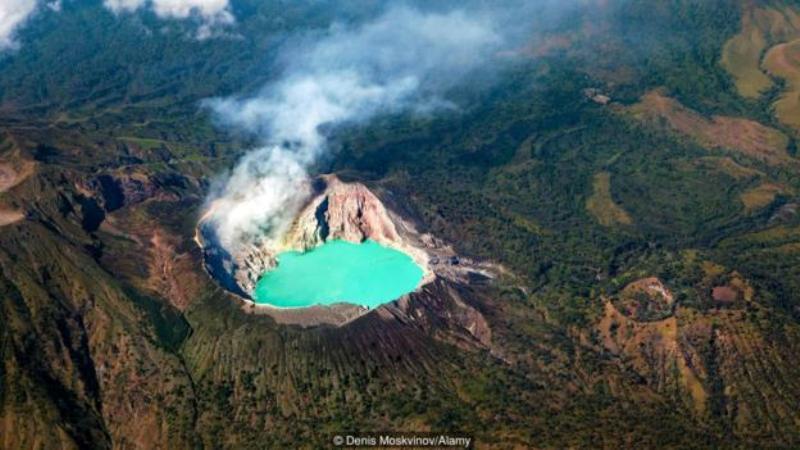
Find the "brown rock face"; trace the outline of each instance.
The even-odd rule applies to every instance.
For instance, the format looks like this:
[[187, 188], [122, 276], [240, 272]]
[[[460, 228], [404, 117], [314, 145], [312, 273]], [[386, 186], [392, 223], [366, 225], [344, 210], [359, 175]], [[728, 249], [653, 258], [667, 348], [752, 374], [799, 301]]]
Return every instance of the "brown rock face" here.
[[333, 177], [327, 177], [328, 187], [325, 192], [309, 205], [299, 218], [296, 232], [300, 233], [289, 238], [299, 238], [299, 243], [316, 245], [320, 242], [329, 239], [340, 239], [352, 242], [361, 242], [367, 238], [386, 244], [396, 243], [401, 240], [393, 222], [380, 200], [362, 184], [346, 184]]
[[415, 239], [416, 231], [399, 217], [388, 211], [380, 200], [365, 186], [359, 183], [343, 183], [334, 176], [325, 176], [326, 187], [323, 192], [311, 200], [298, 217], [285, 240], [287, 247], [308, 250], [332, 239], [339, 239], [355, 243], [369, 239], [409, 254], [424, 269], [427, 265], [427, 256]]

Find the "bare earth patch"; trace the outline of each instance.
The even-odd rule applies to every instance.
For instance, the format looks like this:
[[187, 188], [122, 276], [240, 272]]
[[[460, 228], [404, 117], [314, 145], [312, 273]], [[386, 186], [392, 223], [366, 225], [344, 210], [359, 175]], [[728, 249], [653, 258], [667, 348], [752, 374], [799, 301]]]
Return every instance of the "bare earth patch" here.
[[750, 98], [755, 98], [772, 86], [772, 80], [762, 72], [759, 66], [760, 57], [767, 45], [766, 39], [761, 31], [754, 24], [750, 17], [745, 15], [742, 20], [742, 31], [726, 42], [723, 48], [721, 63], [734, 79], [737, 89], [742, 96]]
[[740, 198], [744, 206], [747, 213], [753, 212], [769, 205], [772, 203], [777, 195], [783, 193], [789, 193], [789, 189], [779, 184], [771, 183], [762, 183], [760, 185], [741, 194]]
[[299, 325], [303, 327], [311, 327], [326, 324], [344, 324], [361, 316], [366, 313], [369, 309], [353, 304], [341, 303], [332, 305], [324, 306], [317, 305], [305, 308], [284, 309], [276, 308], [263, 308], [257, 307], [254, 303], [250, 303], [243, 309], [246, 313], [258, 315], [267, 315], [273, 318], [277, 322], [283, 324], [288, 324]]
[[597, 220], [602, 225], [608, 227], [618, 224], [627, 225], [631, 224], [632, 220], [628, 213], [613, 201], [611, 194], [610, 179], [611, 175], [607, 172], [601, 172], [596, 174], [593, 180], [593, 194], [586, 200], [586, 208]]
[[730, 286], [717, 286], [712, 289], [712, 296], [714, 300], [719, 302], [726, 303], [731, 303], [737, 300], [738, 296], [738, 292]]
[[776, 117], [783, 123], [796, 129], [800, 129], [800, 39], [777, 45], [770, 49], [764, 57], [763, 66], [770, 74], [785, 80], [786, 86], [781, 96], [774, 104]]
[[11, 210], [0, 210], [0, 226], [4, 226], [12, 224], [17, 222], [25, 218], [25, 214], [19, 211]]
[[757, 98], [773, 85], [772, 81], [764, 72], [762, 68], [762, 56], [770, 45], [779, 42], [785, 42], [800, 37], [800, 16], [794, 8], [776, 6], [760, 7], [754, 2], [746, 7], [742, 15], [740, 32], [727, 41], [723, 47], [721, 58], [721, 64], [730, 73], [734, 80], [738, 91], [743, 96], [750, 98]]
[[9, 165], [5, 164], [0, 164], [0, 192], [6, 191], [12, 187], [14, 183], [17, 178], [17, 174]]
[[33, 174], [35, 165], [32, 161], [24, 161], [24, 160], [14, 164], [7, 162], [0, 162], [0, 193], [5, 192], [17, 185]]
[[786, 83], [783, 92], [773, 106], [777, 118], [784, 124], [800, 130], [800, 14], [795, 7], [774, 5], [759, 7], [755, 1], [746, 5], [743, 12], [740, 32], [724, 44], [720, 63], [733, 77], [738, 91], [742, 96], [756, 99], [774, 85], [769, 76], [783, 79]]
[[203, 295], [199, 288], [203, 285], [194, 268], [195, 262], [188, 253], [181, 253], [177, 251], [177, 239], [160, 230], [156, 229], [153, 233], [150, 243], [150, 250], [151, 254], [149, 270], [150, 275], [148, 283], [153, 291], [168, 299], [173, 306], [182, 311], [190, 305], [193, 299]]
[[755, 291], [746, 279], [739, 273], [734, 271], [729, 274], [727, 282], [714, 286], [711, 291], [712, 300], [724, 304], [730, 304], [740, 300], [744, 300], [748, 302], [752, 301], [755, 294]]
[[717, 149], [737, 152], [772, 165], [779, 165], [794, 161], [787, 152], [788, 138], [778, 130], [768, 127], [750, 119], [722, 116], [714, 116], [707, 118], [684, 106], [678, 101], [668, 97], [657, 91], [651, 91], [643, 96], [640, 102], [629, 109], [635, 117], [645, 121], [656, 123], [666, 123], [672, 130], [690, 137], [706, 148]]
[[654, 385], [663, 386], [671, 385], [678, 388], [685, 394], [690, 405], [698, 412], [704, 412], [708, 396], [703, 383], [706, 373], [700, 356], [691, 346], [687, 345], [685, 336], [692, 332], [684, 328], [675, 316], [656, 321], [640, 322], [633, 319], [620, 312], [610, 301], [606, 299], [604, 313], [596, 328], [603, 346], [607, 351], [625, 358], [626, 364]]
[[695, 162], [696, 166], [721, 172], [737, 180], [746, 179], [764, 175], [764, 173], [758, 170], [743, 166], [739, 164], [729, 157], [704, 157], [702, 158], [698, 158]]

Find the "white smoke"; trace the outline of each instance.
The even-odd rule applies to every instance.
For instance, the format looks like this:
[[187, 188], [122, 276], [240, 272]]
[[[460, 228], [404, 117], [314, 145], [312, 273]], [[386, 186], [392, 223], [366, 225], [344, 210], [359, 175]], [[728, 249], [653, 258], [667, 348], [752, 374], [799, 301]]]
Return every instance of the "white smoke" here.
[[502, 45], [503, 40], [494, 23], [485, 16], [473, 17], [463, 11], [427, 13], [404, 7], [391, 9], [375, 20], [354, 29], [341, 26], [333, 26], [325, 36], [311, 43], [292, 48], [284, 75], [250, 99], [218, 99], [208, 102], [224, 123], [255, 133], [263, 138], [264, 145], [245, 156], [233, 170], [224, 186], [212, 195], [212, 222], [222, 245], [232, 252], [239, 245], [261, 238], [279, 240], [309, 192], [308, 168], [327, 150], [322, 128], [329, 125], [360, 123], [376, 115], [407, 110], [430, 109], [447, 103], [438, 96], [488, 59]]
[[174, 19], [186, 19], [197, 16], [202, 22], [197, 34], [198, 38], [205, 38], [210, 36], [217, 27], [234, 23], [235, 19], [230, 9], [229, 0], [104, 0], [104, 5], [116, 14], [135, 11], [142, 8], [150, 8], [159, 18]]

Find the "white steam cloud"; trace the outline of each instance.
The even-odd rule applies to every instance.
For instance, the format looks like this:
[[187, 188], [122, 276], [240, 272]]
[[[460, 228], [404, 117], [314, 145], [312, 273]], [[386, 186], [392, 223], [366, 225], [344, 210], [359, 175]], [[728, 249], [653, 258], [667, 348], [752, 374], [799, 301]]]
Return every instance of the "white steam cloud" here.
[[198, 38], [208, 38], [218, 26], [233, 24], [235, 20], [230, 8], [229, 0], [104, 0], [104, 5], [115, 13], [132, 12], [142, 8], [150, 8], [159, 18], [174, 19], [187, 19], [195, 16], [203, 22], [198, 32]]
[[492, 21], [485, 15], [474, 17], [463, 11], [440, 13], [426, 13], [407, 8], [393, 8], [375, 20], [354, 29], [334, 25], [322, 39], [293, 49], [283, 76], [252, 98], [212, 100], [210, 104], [223, 122], [255, 133], [263, 138], [264, 145], [246, 155], [233, 170], [224, 186], [213, 194], [211, 219], [221, 244], [231, 252], [255, 239], [279, 239], [310, 192], [308, 169], [327, 149], [322, 129], [330, 125], [360, 123], [378, 114], [434, 108], [446, 103], [438, 95], [481, 65], [503, 45], [503, 39]]

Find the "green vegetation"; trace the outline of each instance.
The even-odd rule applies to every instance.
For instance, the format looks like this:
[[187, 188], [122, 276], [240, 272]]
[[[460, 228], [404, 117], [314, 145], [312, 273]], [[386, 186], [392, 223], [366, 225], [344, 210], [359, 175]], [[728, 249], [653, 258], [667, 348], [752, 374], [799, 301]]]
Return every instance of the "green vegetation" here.
[[616, 224], [628, 225], [632, 223], [632, 220], [628, 214], [614, 202], [611, 193], [611, 175], [607, 172], [600, 172], [595, 175], [593, 179], [593, 194], [587, 199], [586, 206], [587, 210], [596, 218], [601, 225], [606, 226], [612, 226]]
[[[787, 84], [776, 80], [771, 90], [756, 72], [757, 35], [740, 35], [748, 3], [733, 0], [613, 2], [586, 12], [579, 8], [545, 30], [541, 41], [567, 42], [561, 49], [511, 63], [494, 79], [456, 88], [448, 96], [461, 108], [434, 115], [394, 115], [329, 131], [335, 154], [315, 169], [366, 183], [426, 231], [452, 244], [460, 255], [499, 264], [505, 271], [491, 284], [436, 285], [419, 294], [413, 322], [371, 313], [341, 328], [288, 326], [244, 308], [206, 275], [193, 233], [214, 177], [230, 167], [254, 139], [219, 129], [198, 103], [206, 97], [253, 91], [274, 75], [276, 50], [292, 31], [326, 27], [333, 18], [359, 21], [378, 11], [378, 3], [338, 2], [336, 12], [315, 2], [245, 1], [236, 6], [241, 38], [192, 40], [183, 21], [165, 25], [146, 13], [119, 21], [93, 1], [65, 2], [61, 19], [35, 18], [20, 36], [24, 46], [0, 61], [0, 160], [17, 168], [35, 161], [33, 175], [0, 196], [0, 207], [23, 209], [27, 218], [0, 231], [0, 434], [9, 448], [41, 447], [285, 448], [326, 446], [332, 433], [344, 430], [430, 429], [472, 432], [484, 445], [555, 448], [574, 447], [795, 447], [800, 444], [797, 354], [800, 349], [800, 180], [791, 129], [773, 116], [772, 104]], [[630, 110], [652, 91], [676, 102], [693, 127], [676, 127], [667, 114], [645, 119]], [[653, 297], [624, 291], [627, 285], [650, 276], [659, 279], [674, 297], [674, 306], [652, 303]], [[742, 142], [719, 134], [747, 123], [759, 150], [777, 149], [778, 161], [736, 146]], [[490, 343], [479, 342], [457, 318], [485, 317]], [[585, 98], [587, 87], [611, 96], [608, 106]]]

